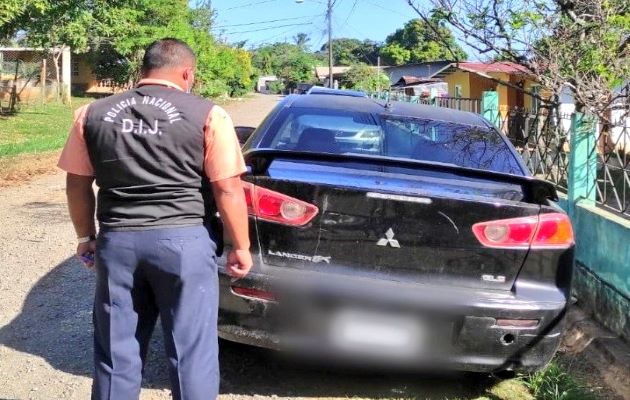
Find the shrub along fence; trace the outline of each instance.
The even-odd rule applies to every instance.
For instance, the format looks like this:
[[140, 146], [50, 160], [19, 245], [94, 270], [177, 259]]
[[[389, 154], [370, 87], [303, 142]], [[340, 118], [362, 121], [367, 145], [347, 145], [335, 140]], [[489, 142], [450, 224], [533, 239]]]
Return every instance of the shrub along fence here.
[[[574, 289], [582, 308], [592, 313], [594, 317], [630, 342], [630, 121], [627, 104], [611, 112], [612, 120], [603, 122], [583, 113], [562, 114], [559, 107], [542, 107], [534, 113], [523, 110], [512, 110], [506, 113], [499, 112], [497, 96], [491, 91], [476, 108], [464, 99], [459, 103], [451, 98], [417, 98], [413, 96], [396, 95], [389, 97], [386, 92], [369, 95], [375, 99], [406, 101], [480, 113], [512, 142], [533, 175], [551, 182], [555, 185], [561, 196], [560, 206], [566, 210], [572, 219], [576, 238], [576, 263]], [[461, 104], [468, 104], [467, 109]]]

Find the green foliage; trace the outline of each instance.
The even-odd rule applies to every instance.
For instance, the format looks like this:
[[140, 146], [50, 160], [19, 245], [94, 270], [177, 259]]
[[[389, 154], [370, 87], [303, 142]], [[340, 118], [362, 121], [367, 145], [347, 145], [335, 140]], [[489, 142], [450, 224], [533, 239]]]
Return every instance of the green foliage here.
[[297, 46], [304, 50], [308, 50], [308, 43], [310, 40], [308, 34], [304, 33], [299, 33], [295, 36], [294, 37], [294, 41]]
[[[576, 1], [554, 0], [547, 1], [481, 0], [470, 2], [453, 2], [449, 0], [430, 0], [434, 8], [433, 17], [445, 21], [465, 38], [468, 44], [480, 53], [498, 59], [517, 63], [529, 70], [546, 90], [558, 97], [563, 90], [571, 91], [578, 109], [590, 111], [604, 120], [608, 119], [611, 104], [622, 97], [619, 89], [626, 85], [630, 74], [630, 8], [627, 0], [582, 0]], [[417, 7], [416, 12], [422, 13]]]
[[286, 88], [283, 82], [281, 81], [273, 81], [268, 83], [269, 90], [273, 93], [275, 94], [279, 94], [283, 93]]
[[294, 89], [298, 83], [306, 82], [307, 83], [312, 82], [314, 78], [314, 68], [317, 63], [317, 61], [313, 54], [307, 52], [302, 48], [297, 45], [288, 43], [275, 43], [255, 50], [252, 60], [254, 66], [259, 73], [263, 75], [268, 75], [273, 74], [283, 81], [287, 89]]
[[381, 54], [387, 64], [397, 65], [429, 61], [448, 60], [465, 60], [467, 56], [463, 50], [457, 43], [451, 31], [442, 24], [442, 16], [433, 16], [428, 23], [420, 19], [414, 19], [406, 23], [402, 29], [399, 29], [387, 37], [385, 45], [381, 50]]
[[5, 39], [10, 37], [20, 28], [20, 24], [27, 18], [27, 13], [34, 11], [39, 14], [48, 7], [48, 0], [3, 0], [0, 4], [0, 38]]
[[[379, 54], [380, 47], [378, 43], [370, 40], [366, 40], [362, 41], [354, 38], [338, 38], [332, 40], [333, 58], [334, 65], [349, 66], [360, 63], [367, 63], [371, 65], [376, 65]], [[321, 48], [320, 53], [327, 61], [328, 44], [326, 43]]]
[[211, 47], [202, 48], [198, 50], [197, 86], [201, 95], [213, 97], [219, 95], [240, 96], [250, 91], [252, 88], [253, 83], [251, 78], [254, 72], [252, 67], [250, 54], [245, 50], [217, 44]]
[[566, 373], [557, 363], [553, 362], [541, 370], [528, 376], [525, 381], [525, 383], [537, 400], [596, 400], [597, 396], [587, 391], [584, 387], [577, 383], [573, 377]]
[[210, 32], [214, 16], [208, 7], [190, 8], [187, 0], [57, 0], [53, 2], [45, 0], [10, 1], [0, 7], [0, 22], [8, 21], [0, 26], [0, 37], [8, 37], [18, 30], [26, 31], [28, 43], [36, 46], [51, 47], [66, 45], [71, 47], [74, 52], [89, 52], [95, 74], [100, 79], [110, 78], [119, 83], [135, 81], [139, 78], [139, 71], [145, 47], [159, 38], [171, 37], [183, 40], [191, 46], [198, 56], [195, 90], [204, 95], [241, 95], [251, 89], [253, 70], [250, 54], [244, 50], [216, 43]]
[[408, 63], [411, 59], [411, 51], [405, 48], [398, 43], [392, 43], [387, 45], [382, 48], [380, 53], [384, 60], [386, 64], [393, 65], [402, 65]]
[[390, 83], [388, 76], [382, 73], [378, 73], [375, 68], [370, 67], [366, 64], [355, 64], [347, 71], [341, 85], [346, 88], [371, 92], [388, 88]]

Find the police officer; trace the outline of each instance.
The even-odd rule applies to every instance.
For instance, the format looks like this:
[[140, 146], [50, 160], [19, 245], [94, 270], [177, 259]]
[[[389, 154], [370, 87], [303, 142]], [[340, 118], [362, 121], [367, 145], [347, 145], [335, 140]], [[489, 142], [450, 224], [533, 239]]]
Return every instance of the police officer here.
[[[96, 269], [96, 287], [94, 309], [94, 353], [95, 365], [92, 399], [138, 399], [148, 343], [159, 314], [163, 328], [173, 399], [214, 399], [218, 394], [219, 381], [217, 328], [218, 288], [216, 242], [206, 225], [212, 196], [233, 245], [227, 257], [227, 271], [236, 278], [244, 277], [251, 267], [247, 211], [240, 176], [246, 169], [232, 122], [224, 110], [205, 99], [189, 94], [193, 83], [196, 61], [194, 53], [184, 42], [174, 39], [162, 39], [151, 44], [146, 50], [142, 67], [143, 78], [134, 89], [96, 101], [77, 110], [71, 132], [58, 164], [67, 174], [67, 196], [70, 215], [78, 238], [77, 254], [87, 265]], [[99, 188], [97, 202], [92, 187], [94, 179]], [[95, 208], [99, 227], [98, 240], [94, 220]]]

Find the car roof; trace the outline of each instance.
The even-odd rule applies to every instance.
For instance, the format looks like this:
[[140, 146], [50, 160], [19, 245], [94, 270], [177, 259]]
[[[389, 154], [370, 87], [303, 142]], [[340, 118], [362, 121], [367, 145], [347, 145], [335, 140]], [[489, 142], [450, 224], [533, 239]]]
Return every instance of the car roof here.
[[319, 95], [323, 94], [328, 95], [344, 96], [355, 97], [364, 97], [362, 98], [368, 97], [366, 93], [359, 91], [343, 89], [337, 89], [329, 88], [318, 86], [313, 86], [308, 90], [307, 94], [312, 95], [314, 94]]
[[453, 123], [484, 127], [488, 127], [487, 122], [478, 114], [451, 109], [420, 104], [415, 104], [404, 102], [391, 101], [387, 107], [387, 102], [375, 100], [367, 97], [360, 97], [321, 93], [316, 95], [293, 95], [287, 96], [287, 106], [291, 108], [321, 108], [335, 110], [343, 110], [357, 112], [363, 112], [375, 114], [416, 118], [448, 122]]

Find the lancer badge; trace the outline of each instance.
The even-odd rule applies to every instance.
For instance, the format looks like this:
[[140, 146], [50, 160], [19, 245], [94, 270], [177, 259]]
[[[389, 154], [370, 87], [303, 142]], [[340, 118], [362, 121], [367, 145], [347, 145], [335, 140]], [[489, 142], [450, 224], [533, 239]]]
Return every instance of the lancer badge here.
[[385, 234], [385, 238], [381, 238], [377, 243], [378, 246], [385, 246], [390, 245], [394, 248], [400, 248], [400, 244], [399, 244], [398, 240], [394, 239], [394, 235], [395, 235], [392, 229], [393, 228], [389, 228]]

